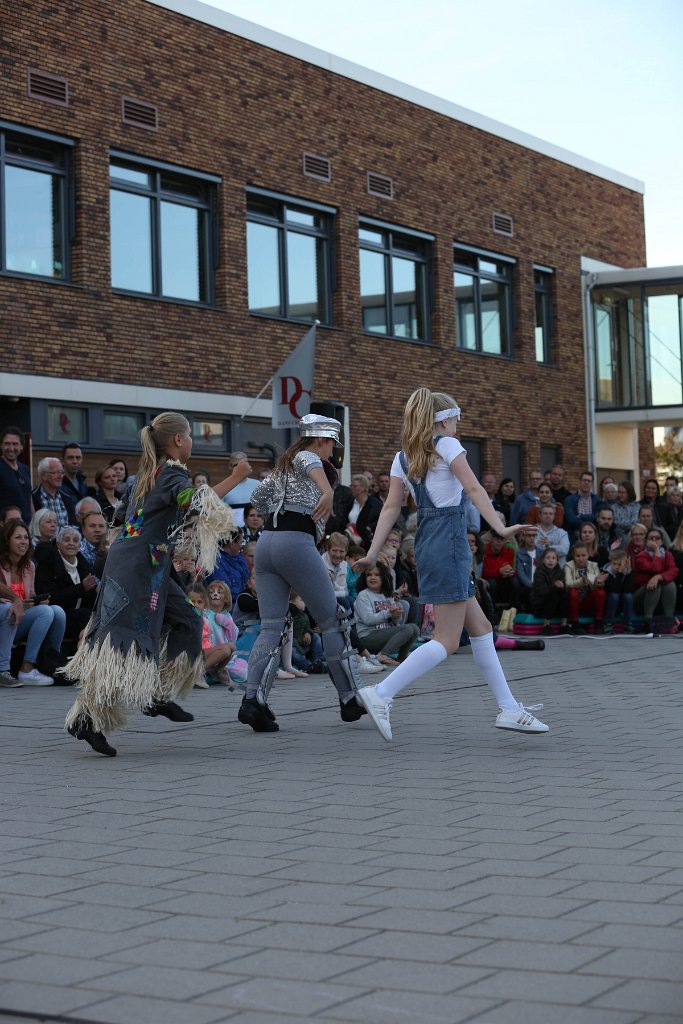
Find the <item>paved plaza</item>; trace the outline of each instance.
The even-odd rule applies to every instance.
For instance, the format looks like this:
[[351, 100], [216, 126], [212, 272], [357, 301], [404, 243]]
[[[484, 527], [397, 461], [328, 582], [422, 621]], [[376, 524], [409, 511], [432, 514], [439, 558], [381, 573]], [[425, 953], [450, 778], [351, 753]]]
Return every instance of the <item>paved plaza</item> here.
[[395, 741], [386, 745], [367, 721], [344, 726], [327, 676], [279, 684], [272, 697], [282, 731], [260, 736], [235, 721], [239, 696], [222, 688], [194, 692], [187, 703], [197, 720], [186, 727], [138, 716], [114, 739], [119, 756], [105, 759], [60, 731], [72, 693], [67, 687], [0, 691], [0, 1024], [39, 1020], [134, 1024], [291, 1024], [310, 1020], [335, 1024], [676, 1024], [683, 1021], [683, 637], [658, 639], [552, 639], [544, 653], [503, 653], [513, 691], [526, 702], [544, 701], [550, 735], [527, 736], [493, 729], [495, 708], [467, 650], [450, 659], [397, 699], [392, 717]]

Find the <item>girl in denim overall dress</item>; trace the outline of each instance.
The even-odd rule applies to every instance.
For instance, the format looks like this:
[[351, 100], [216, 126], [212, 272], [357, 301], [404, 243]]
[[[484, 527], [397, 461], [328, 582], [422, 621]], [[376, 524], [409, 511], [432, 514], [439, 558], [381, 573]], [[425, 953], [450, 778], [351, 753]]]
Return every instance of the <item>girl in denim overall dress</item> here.
[[498, 702], [499, 712], [494, 725], [499, 728], [536, 733], [547, 732], [549, 728], [530, 713], [543, 705], [526, 708], [511, 694], [495, 649], [492, 629], [475, 598], [470, 572], [471, 553], [468, 544], [463, 500], [467, 493], [485, 521], [500, 535], [508, 538], [529, 525], [503, 526], [487, 495], [467, 463], [465, 450], [455, 436], [461, 409], [450, 395], [420, 387], [410, 396], [405, 409], [401, 448], [392, 465], [390, 488], [367, 556], [354, 563], [353, 571], [363, 570], [374, 564], [386, 538], [401, 510], [404, 483], [413, 491], [418, 507], [418, 524], [415, 545], [420, 601], [434, 604], [435, 623], [433, 638], [414, 652], [380, 684], [363, 688], [358, 695], [385, 741], [392, 738], [390, 714], [394, 697], [408, 684], [434, 667], [457, 650], [463, 626], [468, 630], [474, 659]]

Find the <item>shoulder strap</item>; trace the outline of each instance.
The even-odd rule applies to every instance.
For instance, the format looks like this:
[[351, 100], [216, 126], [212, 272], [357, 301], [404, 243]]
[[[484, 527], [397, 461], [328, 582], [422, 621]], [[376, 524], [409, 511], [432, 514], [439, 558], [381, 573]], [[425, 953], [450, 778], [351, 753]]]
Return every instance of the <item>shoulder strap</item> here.
[[399, 453], [399, 461], [404, 473], [408, 476], [408, 463], [405, 454], [402, 449]]

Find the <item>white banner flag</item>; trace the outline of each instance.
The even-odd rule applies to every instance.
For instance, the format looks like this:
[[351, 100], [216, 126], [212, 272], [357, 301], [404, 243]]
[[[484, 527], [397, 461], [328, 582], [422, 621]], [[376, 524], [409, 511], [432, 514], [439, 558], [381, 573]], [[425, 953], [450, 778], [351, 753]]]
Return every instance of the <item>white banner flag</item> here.
[[309, 413], [314, 375], [316, 324], [314, 324], [299, 343], [294, 351], [275, 373], [273, 378], [272, 425], [274, 429], [289, 428], [296, 427], [301, 417]]

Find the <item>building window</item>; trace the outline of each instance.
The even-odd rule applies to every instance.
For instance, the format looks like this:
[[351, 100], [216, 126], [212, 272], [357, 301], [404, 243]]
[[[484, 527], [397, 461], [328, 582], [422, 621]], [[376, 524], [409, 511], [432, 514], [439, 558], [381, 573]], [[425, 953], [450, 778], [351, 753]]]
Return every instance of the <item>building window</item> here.
[[430, 236], [413, 233], [367, 221], [359, 225], [361, 300], [363, 329], [370, 333], [426, 341], [430, 340], [428, 284], [428, 267], [433, 240]]
[[480, 439], [461, 437], [460, 440], [467, 453], [467, 461], [477, 479], [481, 479], [482, 463], [482, 443]]
[[145, 414], [136, 412], [126, 411], [102, 410], [102, 436], [105, 443], [124, 441], [128, 443], [135, 443], [142, 428], [145, 424]]
[[507, 442], [503, 441], [501, 449], [502, 457], [502, 466], [503, 478], [508, 477], [513, 480], [517, 493], [520, 493], [522, 457], [522, 447], [520, 443], [516, 442]]
[[71, 206], [70, 188], [72, 184], [71, 157], [73, 142], [44, 133], [23, 131], [0, 121], [0, 271], [65, 281], [69, 279], [70, 210]]
[[217, 257], [216, 192], [219, 178], [148, 161], [143, 163], [117, 152], [110, 162], [111, 279], [113, 289], [204, 304], [213, 302], [213, 279]]
[[332, 245], [331, 243], [334, 209], [270, 193], [249, 191], [247, 198], [248, 311], [262, 315], [309, 321], [331, 322], [332, 264]]
[[546, 268], [534, 266], [535, 316], [535, 357], [537, 362], [544, 363], [551, 363], [552, 321], [552, 292], [553, 272]]
[[558, 446], [540, 444], [540, 463], [541, 469], [544, 473], [550, 470], [554, 465], [561, 465], [562, 461], [562, 449]]
[[75, 441], [86, 444], [89, 440], [88, 419], [88, 407], [47, 404], [47, 441], [64, 443]]
[[226, 424], [225, 421], [208, 419], [193, 419], [192, 424], [192, 435], [194, 443], [199, 447], [207, 449], [212, 448], [223, 451], [227, 448]]
[[508, 258], [456, 246], [454, 250], [454, 282], [456, 306], [456, 340], [459, 348], [479, 353], [507, 356], [512, 355], [512, 301], [511, 290], [513, 262]]

